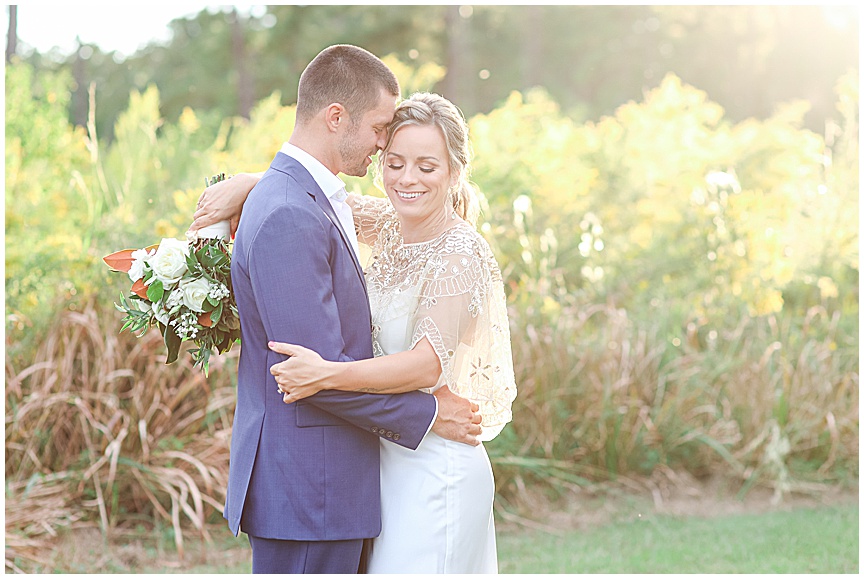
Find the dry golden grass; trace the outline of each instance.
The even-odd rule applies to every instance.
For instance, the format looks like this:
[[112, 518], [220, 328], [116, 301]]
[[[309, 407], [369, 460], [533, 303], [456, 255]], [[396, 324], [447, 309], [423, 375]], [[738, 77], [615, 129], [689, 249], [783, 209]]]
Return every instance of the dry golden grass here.
[[511, 311], [515, 368], [519, 392], [507, 447], [493, 446], [493, 457], [501, 495], [516, 502], [531, 484], [548, 485], [554, 496], [556, 488], [586, 488], [599, 481], [613, 481], [625, 487], [654, 493], [658, 500], [671, 487], [686, 487], [696, 477], [722, 474], [738, 481], [744, 493], [754, 483], [774, 489], [777, 501], [790, 492], [819, 492], [829, 483], [845, 482], [858, 477], [858, 346], [838, 334], [839, 313], [831, 316], [822, 308], [813, 308], [798, 328], [772, 317], [760, 319], [746, 317], [713, 332], [694, 323], [683, 329], [679, 346], [656, 325], [635, 323], [624, 310], [601, 304], [564, 310], [555, 320], [534, 323], [521, 312]]
[[[858, 478], [858, 349], [839, 333], [839, 317], [816, 308], [797, 327], [774, 318], [742, 319], [711, 331], [694, 323], [682, 331], [683, 343], [674, 345], [661, 326], [636, 323], [625, 310], [598, 304], [563, 310], [555, 320], [533, 319], [523, 312], [511, 312], [514, 363], [519, 391], [512, 424], [489, 447], [498, 486], [497, 512], [507, 520], [527, 521], [539, 495], [550, 501], [605, 485], [654, 495], [655, 503], [695, 487], [702, 476], [725, 476], [745, 492], [752, 484], [773, 490], [776, 501], [794, 492], [819, 492], [830, 484]], [[209, 542], [208, 524], [219, 524], [226, 486], [237, 351], [215, 360], [208, 380], [184, 358], [167, 367], [162, 339], [154, 332], [140, 339], [118, 332], [116, 311], [90, 307], [81, 312], [64, 312], [24, 370], [6, 359], [6, 570], [16, 572], [49, 567], [44, 548], [64, 529], [94, 528], [107, 540], [139, 527], [170, 526], [180, 557], [189, 532]]]
[[216, 365], [209, 382], [185, 360], [166, 367], [162, 339], [156, 332], [139, 339], [116, 332], [116, 315], [100, 315], [91, 307], [80, 313], [66, 311], [38, 349], [32, 364], [20, 372], [6, 359], [6, 570], [17, 570], [16, 561], [39, 561], [40, 539], [48, 539], [63, 527], [98, 525], [104, 536], [126, 525], [161, 519], [173, 527], [177, 549], [182, 554], [184, 529], [193, 529], [208, 539], [206, 522], [221, 513], [227, 479], [230, 426], [235, 396], [228, 364], [223, 372]]

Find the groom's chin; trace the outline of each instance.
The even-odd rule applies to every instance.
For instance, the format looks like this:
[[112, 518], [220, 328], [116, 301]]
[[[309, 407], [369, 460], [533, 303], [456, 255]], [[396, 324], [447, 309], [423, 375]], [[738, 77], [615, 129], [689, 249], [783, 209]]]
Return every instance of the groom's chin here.
[[365, 177], [368, 171], [368, 168], [373, 164], [373, 160], [371, 156], [367, 156], [355, 166], [351, 168], [347, 171], [342, 171], [347, 175], [358, 177]]
[[367, 167], [357, 167], [343, 171], [344, 174], [355, 177], [365, 177], [367, 173]]

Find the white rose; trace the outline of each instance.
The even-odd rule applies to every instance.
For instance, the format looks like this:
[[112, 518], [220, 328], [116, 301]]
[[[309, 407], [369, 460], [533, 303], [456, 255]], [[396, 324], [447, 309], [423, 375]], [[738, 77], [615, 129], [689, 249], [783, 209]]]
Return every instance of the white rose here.
[[186, 259], [188, 252], [188, 242], [170, 238], [164, 238], [161, 242], [154, 256], [148, 259], [147, 262], [153, 270], [155, 278], [162, 282], [163, 286], [167, 289], [177, 283], [187, 270]]
[[203, 312], [203, 304], [208, 295], [209, 289], [209, 281], [203, 278], [187, 282], [180, 284], [179, 288], [182, 292], [182, 299], [184, 304], [190, 309], [196, 312]]
[[145, 261], [154, 255], [154, 250], [148, 253], [145, 249], [134, 250], [131, 256], [134, 261], [133, 261], [128, 274], [132, 282], [137, 281], [143, 277], [146, 266]]
[[158, 302], [152, 303], [152, 310], [157, 320], [164, 325], [168, 325], [169, 321], [169, 316], [167, 312]]

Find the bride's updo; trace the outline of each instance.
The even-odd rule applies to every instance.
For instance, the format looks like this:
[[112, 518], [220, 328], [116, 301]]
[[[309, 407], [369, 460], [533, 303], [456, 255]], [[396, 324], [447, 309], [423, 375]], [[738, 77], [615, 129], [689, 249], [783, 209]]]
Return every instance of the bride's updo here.
[[[468, 126], [461, 112], [452, 102], [441, 96], [433, 93], [419, 92], [412, 95], [397, 106], [393, 120], [388, 127], [387, 143], [384, 150], [388, 149], [397, 130], [406, 125], [437, 126], [443, 134], [449, 156], [449, 167], [451, 174], [459, 175], [455, 185], [449, 192], [456, 213], [470, 224], [475, 225], [479, 214], [479, 205], [474, 185], [468, 179], [472, 154], [468, 134]], [[379, 159], [379, 169], [383, 164], [384, 154]]]

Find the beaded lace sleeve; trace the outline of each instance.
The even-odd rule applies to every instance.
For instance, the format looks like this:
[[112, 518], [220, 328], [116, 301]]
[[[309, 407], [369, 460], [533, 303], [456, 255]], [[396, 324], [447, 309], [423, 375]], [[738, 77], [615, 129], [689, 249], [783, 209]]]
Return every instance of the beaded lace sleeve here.
[[370, 247], [375, 247], [382, 232], [392, 235], [397, 228], [398, 218], [389, 199], [364, 195], [356, 197], [352, 209], [355, 228], [359, 242]]
[[470, 226], [453, 227], [436, 245], [423, 267], [418, 288], [418, 300], [408, 328], [413, 328], [411, 348], [426, 336], [440, 360], [442, 371], [438, 384], [447, 384], [453, 392], [478, 404], [483, 418], [481, 440], [492, 440], [512, 418], [511, 406], [516, 394], [506, 302], [500, 269], [486, 241]]

